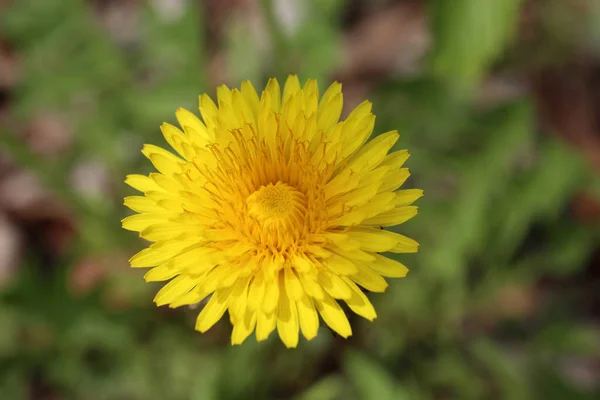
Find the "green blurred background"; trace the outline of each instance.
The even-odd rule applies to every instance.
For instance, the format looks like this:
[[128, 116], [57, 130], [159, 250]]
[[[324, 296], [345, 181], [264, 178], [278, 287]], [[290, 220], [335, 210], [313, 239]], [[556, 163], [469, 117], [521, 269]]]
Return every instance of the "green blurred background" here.
[[[595, 0], [443, 0], [421, 1], [355, 0], [0, 0], [0, 400], [292, 399], [303, 400], [351, 399], [600, 399], [600, 4]], [[237, 85], [246, 78], [261, 88], [271, 75], [283, 79], [289, 73], [319, 80], [322, 91], [335, 78], [344, 84], [346, 111], [366, 98], [373, 100], [377, 133], [396, 128], [402, 133], [398, 147], [411, 150], [409, 186], [425, 189], [419, 216], [401, 228], [422, 243], [420, 254], [401, 257], [412, 270], [407, 279], [391, 281], [387, 293], [371, 296], [380, 317], [373, 323], [353, 317], [354, 336], [346, 341], [323, 329], [311, 343], [302, 340], [297, 350], [286, 350], [275, 336], [260, 344], [251, 336], [242, 347], [230, 347], [227, 318], [203, 336], [192, 330], [197, 310], [156, 308], [151, 301], [159, 286], [144, 283], [141, 271], [128, 269], [127, 258], [145, 245], [131, 233], [121, 230], [122, 196], [134, 193], [121, 182], [127, 173], [148, 173], [151, 165], [139, 153], [142, 143], [163, 144], [158, 127], [163, 120], [173, 122], [177, 106], [196, 110], [198, 93], [214, 94], [217, 84]]]

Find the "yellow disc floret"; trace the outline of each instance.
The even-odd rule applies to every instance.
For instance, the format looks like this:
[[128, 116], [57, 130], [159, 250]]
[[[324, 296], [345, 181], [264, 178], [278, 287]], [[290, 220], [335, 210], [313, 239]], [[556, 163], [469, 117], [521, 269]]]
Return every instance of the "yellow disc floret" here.
[[291, 229], [303, 225], [306, 211], [306, 196], [302, 193], [293, 187], [281, 182], [274, 184], [269, 184], [260, 188], [247, 198], [247, 204], [249, 215], [255, 218], [265, 227], [275, 226], [278, 229]]

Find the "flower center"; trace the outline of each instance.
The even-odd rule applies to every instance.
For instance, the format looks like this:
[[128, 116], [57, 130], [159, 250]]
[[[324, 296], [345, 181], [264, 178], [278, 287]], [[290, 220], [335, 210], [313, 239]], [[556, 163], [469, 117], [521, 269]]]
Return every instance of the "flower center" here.
[[298, 224], [302, 224], [306, 210], [306, 197], [299, 191], [291, 186], [281, 182], [274, 184], [269, 184], [260, 188], [247, 198], [248, 213], [266, 226], [274, 225], [279, 226], [289, 226]]

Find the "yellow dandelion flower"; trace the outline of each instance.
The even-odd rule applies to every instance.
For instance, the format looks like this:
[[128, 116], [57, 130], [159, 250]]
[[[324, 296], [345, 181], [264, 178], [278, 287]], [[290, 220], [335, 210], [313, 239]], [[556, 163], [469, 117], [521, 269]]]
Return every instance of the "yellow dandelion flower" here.
[[144, 194], [125, 198], [125, 205], [138, 213], [123, 219], [123, 227], [154, 243], [129, 259], [132, 267], [152, 267], [145, 275], [145, 281], [170, 281], [155, 295], [155, 304], [176, 307], [198, 303], [208, 298], [197, 319], [196, 330], [206, 332], [227, 312], [233, 327], [231, 344], [240, 344], [255, 331], [257, 341], [263, 341], [276, 329], [286, 347], [297, 347], [300, 331], [307, 340], [315, 338], [320, 324], [319, 317], [334, 331], [345, 338], [353, 334], [348, 319], [338, 301], [344, 301], [352, 311], [369, 320], [376, 319], [376, 311], [360, 287], [372, 292], [384, 292], [387, 286], [384, 277], [405, 277], [408, 271], [405, 265], [379, 254], [383, 252], [402, 253], [418, 252], [418, 243], [407, 237], [381, 228], [403, 223], [417, 214], [417, 207], [410, 205], [424, 194], [420, 189], [398, 190], [410, 174], [403, 166], [409, 155], [405, 149], [389, 153], [400, 135], [395, 131], [382, 133], [369, 141], [376, 117], [371, 113], [371, 103], [366, 101], [355, 108], [343, 122], [339, 120], [342, 109], [342, 92], [340, 83], [333, 83], [320, 98], [316, 81], [309, 79], [302, 88], [296, 76], [289, 76], [282, 91], [276, 79], [270, 79], [260, 98], [250, 82], [243, 82], [240, 90], [221, 86], [217, 90], [217, 105], [205, 94], [201, 95], [199, 109], [202, 119], [184, 109], [177, 109], [176, 116], [182, 130], [165, 122], [161, 127], [164, 138], [177, 154], [153, 145], [145, 145], [142, 151], [158, 171], [147, 176], [128, 175], [125, 182]]

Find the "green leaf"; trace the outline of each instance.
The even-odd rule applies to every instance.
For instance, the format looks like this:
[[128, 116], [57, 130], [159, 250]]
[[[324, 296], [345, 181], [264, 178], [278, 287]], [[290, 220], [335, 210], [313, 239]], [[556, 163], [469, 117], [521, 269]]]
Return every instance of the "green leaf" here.
[[14, 346], [17, 341], [17, 337], [19, 330], [18, 315], [15, 309], [0, 302], [0, 327], [3, 327], [0, 330], [0, 359], [12, 354], [18, 350], [19, 346]]
[[311, 386], [294, 400], [335, 400], [343, 397], [344, 388], [346, 387], [346, 383], [341, 376], [333, 375], [324, 378], [318, 381]]
[[518, 102], [495, 110], [484, 118], [479, 132], [483, 146], [473, 155], [462, 160], [460, 183], [460, 193], [450, 205], [452, 211], [447, 223], [447, 230], [441, 230], [440, 243], [423, 256], [428, 260], [428, 265], [441, 277], [447, 278], [460, 273], [460, 269], [465, 267], [469, 256], [482, 251], [487, 242], [489, 225], [481, 222], [488, 220], [490, 214], [495, 211], [496, 202], [510, 181], [511, 170], [516, 158], [517, 150], [529, 141], [532, 131], [532, 109], [527, 103]]
[[484, 368], [492, 375], [497, 390], [501, 393], [498, 398], [517, 400], [529, 400], [531, 397], [531, 382], [529, 382], [525, 366], [519, 363], [519, 358], [516, 354], [511, 357], [511, 354], [490, 340], [482, 338], [474, 342], [471, 349], [476, 359], [484, 364]]
[[515, 31], [521, 0], [496, 0], [492, 1], [470, 0], [436, 0], [432, 5], [435, 46], [432, 62], [433, 73], [446, 81], [451, 82], [461, 87], [470, 87], [478, 82], [488, 67], [504, 49]]
[[[510, 258], [516, 248], [520, 244], [532, 223], [537, 220], [555, 218], [556, 214], [576, 191], [582, 188], [585, 183], [587, 174], [584, 163], [580, 156], [569, 149], [562, 143], [553, 140], [542, 143], [536, 162], [536, 167], [524, 175], [521, 182], [512, 184], [508, 191], [511, 201], [500, 204], [498, 215], [502, 215], [502, 222], [500, 227], [496, 232], [496, 253]], [[585, 240], [579, 244], [585, 244], [588, 240]]]
[[587, 356], [600, 353], [600, 331], [592, 326], [588, 326], [580, 324], [572, 324], [574, 322], [567, 320], [561, 321], [551, 321], [537, 336], [535, 340], [537, 348], [545, 354], [554, 355], [574, 355]]
[[356, 389], [359, 395], [358, 399], [398, 400], [396, 389], [396, 379], [386, 371], [383, 366], [362, 353], [356, 352], [348, 352], [344, 359], [344, 369], [350, 380]]
[[249, 21], [242, 17], [236, 19], [230, 23], [228, 31], [228, 46], [226, 47], [227, 67], [228, 74], [232, 85], [238, 86], [241, 81], [249, 80], [255, 84], [259, 89], [262, 83], [261, 67], [265, 56], [257, 41], [256, 35], [253, 34]]

